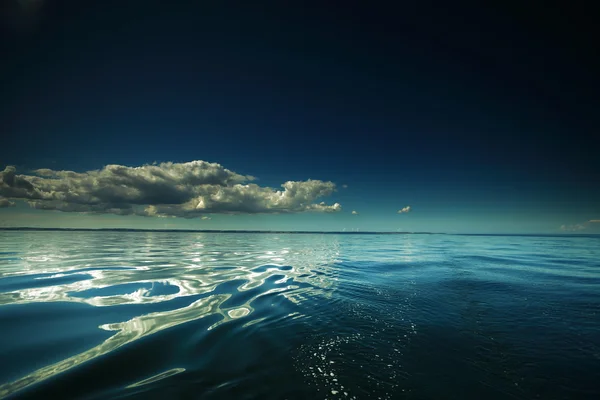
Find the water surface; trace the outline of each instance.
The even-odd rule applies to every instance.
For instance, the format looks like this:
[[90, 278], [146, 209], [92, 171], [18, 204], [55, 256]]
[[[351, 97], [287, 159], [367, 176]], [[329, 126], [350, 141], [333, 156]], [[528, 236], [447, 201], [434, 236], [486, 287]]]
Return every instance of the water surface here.
[[405, 235], [321, 235], [196, 233], [182, 232], [68, 232], [0, 231], [0, 397], [100, 399], [104, 398], [369, 399], [504, 399], [600, 399], [600, 237]]

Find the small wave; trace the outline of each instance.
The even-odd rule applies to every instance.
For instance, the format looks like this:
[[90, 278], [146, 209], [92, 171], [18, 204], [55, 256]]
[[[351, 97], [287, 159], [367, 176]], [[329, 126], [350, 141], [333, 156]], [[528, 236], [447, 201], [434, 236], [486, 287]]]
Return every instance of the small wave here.
[[170, 377], [180, 373], [185, 372], [185, 368], [174, 368], [169, 370], [165, 371], [153, 376], [142, 380], [127, 386], [126, 387], [127, 389], [141, 386], [153, 383]]
[[10, 232], [0, 242], [0, 323], [4, 332], [0, 347], [0, 397], [17, 396], [47, 398], [95, 398], [139, 396], [165, 398], [399, 398], [439, 398], [459, 390], [467, 398], [493, 398], [499, 394], [524, 398], [574, 398], [578, 394], [597, 394], [595, 368], [600, 354], [595, 339], [599, 328], [600, 249], [589, 239], [494, 236], [418, 236], [254, 235], [179, 233], [80, 233]]

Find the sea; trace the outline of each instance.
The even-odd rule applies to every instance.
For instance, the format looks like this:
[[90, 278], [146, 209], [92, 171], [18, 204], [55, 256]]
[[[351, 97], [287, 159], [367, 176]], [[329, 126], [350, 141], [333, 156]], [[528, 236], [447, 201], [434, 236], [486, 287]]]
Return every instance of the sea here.
[[330, 234], [113, 231], [17, 231], [0, 231], [0, 398], [31, 399], [589, 399], [600, 399], [600, 236], [401, 234]]

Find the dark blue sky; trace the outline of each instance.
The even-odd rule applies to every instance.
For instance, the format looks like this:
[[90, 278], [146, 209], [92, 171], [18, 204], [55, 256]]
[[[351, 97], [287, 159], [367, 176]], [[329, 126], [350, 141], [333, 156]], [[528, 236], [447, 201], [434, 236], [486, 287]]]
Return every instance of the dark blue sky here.
[[[258, 184], [275, 187], [288, 180], [318, 179], [337, 183], [338, 191], [324, 201], [340, 201], [344, 215], [216, 216], [209, 227], [348, 228], [395, 230], [478, 231], [550, 231], [600, 218], [598, 135], [598, 62], [591, 11], [569, 5], [512, 5], [509, 1], [487, 6], [443, 2], [401, 6], [327, 2], [264, 5], [224, 2], [59, 2], [45, 1], [39, 9], [26, 13], [13, 5], [4, 5], [2, 89], [0, 166], [14, 165], [21, 174], [35, 168], [86, 171], [112, 164], [137, 166], [156, 161], [188, 162], [195, 159], [216, 162], [236, 172], [258, 176]], [[394, 211], [411, 204], [412, 212], [399, 216]], [[57, 218], [75, 218], [67, 213], [45, 211]], [[9, 210], [13, 215], [31, 212], [19, 206]], [[185, 220], [186, 228], [197, 223]]]

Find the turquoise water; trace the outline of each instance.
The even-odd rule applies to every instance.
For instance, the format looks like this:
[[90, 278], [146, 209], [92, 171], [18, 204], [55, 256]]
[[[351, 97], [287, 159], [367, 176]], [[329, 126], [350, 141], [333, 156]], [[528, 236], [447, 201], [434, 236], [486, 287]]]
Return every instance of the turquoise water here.
[[336, 399], [495, 399], [600, 399], [600, 237], [408, 235], [344, 235], [242, 234], [171, 232], [70, 232], [0, 231], [0, 398], [69, 398]]

